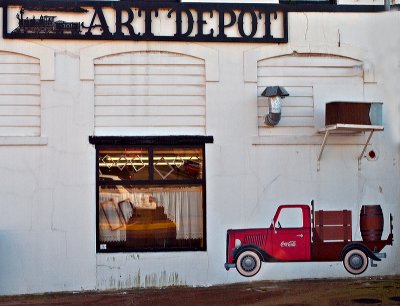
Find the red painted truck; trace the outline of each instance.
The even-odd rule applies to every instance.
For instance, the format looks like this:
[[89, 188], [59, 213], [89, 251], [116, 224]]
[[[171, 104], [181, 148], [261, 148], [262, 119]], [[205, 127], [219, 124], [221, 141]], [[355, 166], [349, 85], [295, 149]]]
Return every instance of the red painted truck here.
[[[372, 238], [367, 237], [361, 241], [352, 241], [352, 224], [351, 211], [347, 210], [339, 211], [314, 211], [314, 205], [312, 200], [311, 207], [305, 204], [285, 205], [279, 206], [269, 228], [241, 229], [228, 229], [227, 234], [226, 259], [225, 268], [228, 270], [235, 267], [240, 274], [247, 277], [256, 275], [261, 267], [261, 262], [303, 262], [312, 261], [319, 262], [342, 261], [346, 270], [350, 273], [356, 275], [363, 273], [368, 268], [368, 258], [370, 258], [372, 267], [377, 265], [372, 261], [379, 261], [387, 255], [379, 252], [387, 245], [392, 245], [393, 241], [392, 215], [390, 215], [390, 232], [386, 240], [382, 240], [378, 237]], [[382, 220], [383, 227], [383, 214]]]

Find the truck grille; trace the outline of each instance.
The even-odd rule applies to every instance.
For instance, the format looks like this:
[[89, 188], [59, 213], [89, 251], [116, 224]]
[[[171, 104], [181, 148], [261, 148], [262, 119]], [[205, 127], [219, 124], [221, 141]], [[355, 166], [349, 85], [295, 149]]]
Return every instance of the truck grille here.
[[265, 243], [266, 237], [265, 235], [246, 235], [244, 239], [244, 244], [251, 244], [261, 246]]

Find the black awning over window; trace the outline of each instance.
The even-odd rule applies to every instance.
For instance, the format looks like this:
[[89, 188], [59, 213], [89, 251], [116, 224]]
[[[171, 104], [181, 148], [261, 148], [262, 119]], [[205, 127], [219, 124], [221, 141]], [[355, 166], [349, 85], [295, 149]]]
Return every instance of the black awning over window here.
[[213, 143], [213, 136], [191, 135], [176, 135], [172, 136], [89, 136], [89, 143], [96, 145], [146, 145], [196, 145], [208, 143]]

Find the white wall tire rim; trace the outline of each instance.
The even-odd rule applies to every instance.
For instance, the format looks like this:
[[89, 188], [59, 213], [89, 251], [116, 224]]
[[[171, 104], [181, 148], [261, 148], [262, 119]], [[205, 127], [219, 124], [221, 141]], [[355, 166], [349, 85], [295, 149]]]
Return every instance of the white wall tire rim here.
[[346, 270], [350, 273], [354, 275], [358, 275], [361, 274], [367, 269], [368, 265], [368, 258], [366, 254], [362, 251], [358, 249], [353, 249], [349, 251], [348, 251], [345, 256], [343, 262]]
[[244, 276], [246, 277], [250, 277], [256, 275], [259, 271], [261, 267], [261, 261], [259, 256], [253, 251], [243, 251], [239, 256], [236, 263], [236, 267], [239, 273]]

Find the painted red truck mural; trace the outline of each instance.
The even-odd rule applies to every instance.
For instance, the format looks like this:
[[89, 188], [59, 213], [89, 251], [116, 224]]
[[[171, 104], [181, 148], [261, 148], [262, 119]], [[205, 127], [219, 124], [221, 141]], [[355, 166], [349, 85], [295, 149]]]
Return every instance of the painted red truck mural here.
[[310, 206], [305, 204], [287, 205], [279, 206], [269, 228], [243, 229], [228, 229], [227, 234], [226, 259], [225, 269], [236, 268], [241, 275], [248, 277], [254, 276], [260, 270], [262, 262], [299, 262], [312, 261], [319, 262], [342, 261], [346, 270], [350, 273], [356, 275], [363, 273], [368, 268], [368, 259], [371, 259], [371, 266], [376, 266], [373, 261], [379, 261], [387, 255], [379, 252], [387, 245], [393, 245], [393, 232], [392, 217], [390, 213], [390, 232], [386, 240], [381, 240], [383, 225], [383, 214], [379, 205], [363, 206], [360, 215], [360, 227], [363, 241], [352, 241], [352, 222], [351, 211], [347, 210], [337, 211], [315, 211], [313, 200]]

